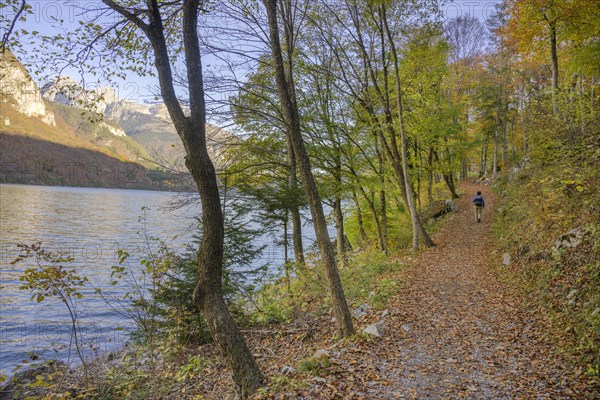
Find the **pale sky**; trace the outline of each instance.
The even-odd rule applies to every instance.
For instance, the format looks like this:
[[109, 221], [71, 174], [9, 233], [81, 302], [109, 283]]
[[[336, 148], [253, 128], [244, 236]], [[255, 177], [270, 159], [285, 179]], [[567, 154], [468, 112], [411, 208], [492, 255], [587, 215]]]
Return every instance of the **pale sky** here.
[[[71, 30], [78, 26], [80, 20], [88, 21], [95, 16], [94, 12], [83, 14], [81, 12], [82, 7], [90, 8], [97, 4], [99, 9], [105, 8], [99, 0], [26, 0], [32, 8], [32, 12], [28, 17], [26, 22], [19, 22], [16, 27], [51, 35], [59, 32], [57, 20], [63, 20], [63, 29]], [[122, 99], [153, 102], [157, 87], [157, 79], [152, 77], [140, 77], [130, 73], [127, 79], [115, 82], [111, 86], [115, 87], [118, 96]], [[500, 0], [457, 0], [448, 2], [442, 6], [443, 15], [448, 19], [461, 15], [472, 15], [483, 21], [494, 12], [494, 5], [500, 2]], [[29, 43], [23, 43], [23, 51], [17, 51], [17, 55], [23, 63], [28, 63], [27, 54], [37, 45]], [[70, 76], [77, 80], [81, 80], [81, 75], [74, 69], [68, 69], [62, 74]], [[104, 85], [98, 82], [87, 73], [85, 78], [89, 87]], [[215, 59], [209, 56], [204, 56], [203, 61], [205, 71], [208, 65], [219, 63]], [[48, 72], [43, 66], [38, 66], [44, 74]], [[3, 10], [10, 18], [10, 10]], [[41, 85], [45, 82], [37, 82]]]

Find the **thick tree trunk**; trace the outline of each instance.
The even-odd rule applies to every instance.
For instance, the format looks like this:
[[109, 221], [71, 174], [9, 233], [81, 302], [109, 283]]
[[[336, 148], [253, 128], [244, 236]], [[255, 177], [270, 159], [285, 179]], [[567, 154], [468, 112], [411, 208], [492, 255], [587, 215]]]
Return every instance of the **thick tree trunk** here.
[[147, 36], [151, 43], [162, 97], [186, 151], [186, 166], [190, 172], [199, 192], [202, 208], [203, 235], [198, 255], [198, 280], [194, 293], [194, 300], [203, 314], [213, 338], [224, 357], [232, 373], [238, 395], [243, 398], [249, 396], [261, 385], [263, 377], [256, 364], [254, 359], [224, 302], [222, 288], [223, 246], [224, 235], [223, 216], [215, 169], [207, 153], [205, 125], [206, 120], [203, 81], [197, 26], [200, 3], [198, 0], [184, 0], [182, 9], [183, 19], [183, 45], [187, 75], [190, 106], [190, 117], [185, 115], [176, 95], [161, 13], [157, 0], [149, 0], [147, 4], [149, 9], [148, 18], [149, 22], [145, 22], [135, 14], [111, 0], [104, 0], [105, 4], [136, 25]]
[[332, 298], [332, 304], [338, 330], [338, 336], [347, 338], [354, 332], [350, 311], [347, 305], [335, 259], [335, 255], [329, 237], [325, 216], [323, 211], [322, 204], [311, 169], [310, 160], [302, 137], [298, 112], [289, 89], [289, 84], [293, 79], [292, 75], [286, 78], [285, 68], [282, 55], [277, 17], [277, 0], [264, 0], [268, 18], [270, 44], [278, 93], [282, 111], [288, 132], [288, 138], [292, 144], [303, 186], [310, 208], [317, 241], [323, 264], [326, 270], [330, 290]]
[[[293, 81], [289, 79], [292, 75], [294, 44], [292, 38], [294, 34], [293, 29], [291, 2], [282, 2], [281, 15], [284, 22], [285, 49], [286, 51], [285, 69], [287, 75], [288, 91], [291, 95], [293, 107], [297, 107], [296, 103], [295, 88]], [[292, 225], [292, 230], [293, 234], [292, 239], [294, 251], [295, 261], [302, 264], [305, 262], [302, 235], [302, 224], [299, 205], [296, 203], [291, 207]], [[288, 186], [291, 193], [297, 193], [298, 186], [296, 157], [290, 140], [287, 141], [289, 167]]]
[[[221, 211], [220, 198], [214, 166], [209, 158], [206, 146], [204, 89], [197, 31], [199, 1], [186, 0], [184, 4], [184, 40], [187, 75], [189, 85], [191, 114], [189, 118], [185, 118], [174, 93], [173, 82], [170, 70], [168, 54], [161, 26], [156, 29], [153, 39], [156, 67], [158, 71], [162, 94], [170, 114], [183, 140], [186, 150], [186, 165], [196, 183], [202, 204], [203, 235], [198, 255], [198, 279], [194, 294], [194, 300], [202, 311], [212, 335], [232, 371], [237, 393], [244, 399], [261, 386], [263, 377], [258, 368], [253, 357], [224, 302], [222, 289], [223, 245], [224, 236], [223, 217]], [[160, 21], [158, 4], [154, 2], [153, 11], [155, 17], [150, 19], [156, 24]]]

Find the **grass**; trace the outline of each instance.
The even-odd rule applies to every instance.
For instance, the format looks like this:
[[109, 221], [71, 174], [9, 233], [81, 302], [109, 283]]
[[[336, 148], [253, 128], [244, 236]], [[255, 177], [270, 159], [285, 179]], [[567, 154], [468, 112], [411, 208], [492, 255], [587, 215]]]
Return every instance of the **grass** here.
[[[328, 312], [331, 306], [326, 277], [324, 268], [309, 264], [295, 267], [295, 277], [289, 282], [282, 279], [264, 286], [257, 296], [257, 310], [252, 315], [252, 319], [255, 323], [276, 322], [290, 322], [297, 313], [312, 312], [318, 315]], [[340, 274], [348, 304], [353, 308], [365, 303], [376, 309], [384, 308], [389, 297], [397, 291], [401, 283], [396, 275], [404, 266], [388, 255], [374, 250], [370, 250], [350, 255], [347, 267], [340, 269]]]

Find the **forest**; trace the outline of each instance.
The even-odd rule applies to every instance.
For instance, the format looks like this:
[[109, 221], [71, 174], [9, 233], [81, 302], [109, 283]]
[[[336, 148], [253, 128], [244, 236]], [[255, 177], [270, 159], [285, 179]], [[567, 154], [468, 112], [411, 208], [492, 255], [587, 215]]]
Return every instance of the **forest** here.
[[[65, 33], [53, 34], [21, 28], [18, 21], [34, 11], [28, 1], [6, 0], [17, 16], [0, 20], [6, 28], [1, 48], [23, 53], [25, 37], [41, 45], [26, 50], [28, 65], [46, 75], [72, 67], [113, 80], [134, 74], [157, 79], [157, 102], [164, 102], [186, 152], [185, 167], [202, 207], [197, 244], [184, 256], [165, 248], [143, 261], [143, 268], [152, 280], [152, 298], [131, 296], [141, 338], [136, 346], [111, 359], [83, 360], [81, 369], [51, 371], [14, 390], [40, 398], [503, 398], [593, 398], [600, 376], [600, 193], [600, 4], [593, 0], [507, 0], [487, 5], [481, 15], [449, 15], [448, 3], [425, 0], [235, 0], [219, 2], [196, 0], [101, 1], [84, 6], [78, 26], [64, 25]], [[243, 217], [251, 211], [266, 231], [276, 226], [284, 234], [273, 239], [284, 247], [285, 261], [276, 275], [249, 286], [250, 266], [261, 250], [249, 244], [256, 231], [244, 230]], [[66, 284], [60, 292], [75, 299], [83, 279], [60, 272], [52, 276], [28, 275], [24, 281], [31, 293], [53, 294], [53, 278]], [[233, 132], [218, 161], [209, 157], [206, 138], [207, 121]], [[471, 198], [480, 190], [486, 198], [482, 224], [476, 224]], [[69, 263], [32, 246], [27, 254], [41, 253], [53, 265]], [[121, 252], [114, 279], [123, 279], [128, 254]], [[306, 241], [306, 229], [314, 230], [315, 246]]]

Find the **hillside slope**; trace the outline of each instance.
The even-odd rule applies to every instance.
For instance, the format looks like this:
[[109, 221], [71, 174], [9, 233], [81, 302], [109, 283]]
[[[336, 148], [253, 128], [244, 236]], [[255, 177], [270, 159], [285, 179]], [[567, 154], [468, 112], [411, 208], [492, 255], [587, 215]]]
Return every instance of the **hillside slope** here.
[[[144, 152], [161, 165], [182, 170], [185, 151], [165, 105], [161, 103], [151, 104], [140, 103], [129, 100], [120, 99], [115, 88], [107, 87], [101, 87], [94, 89], [88, 89], [81, 86], [71, 78], [64, 77], [47, 83], [43, 86], [41, 91], [45, 99], [58, 106], [60, 110], [71, 109], [81, 110], [82, 104], [104, 117], [102, 124], [106, 127], [111, 127], [121, 130], [123, 136], [127, 135], [132, 141], [139, 143]], [[209, 154], [217, 165], [223, 162], [222, 152], [225, 143], [233, 139], [232, 135], [223, 129], [207, 124], [207, 141]], [[85, 127], [84, 131], [89, 131], [91, 127]]]
[[550, 152], [543, 148], [523, 167], [503, 177], [497, 184], [503, 205], [499, 209], [494, 225], [494, 230], [506, 264], [501, 270], [506, 281], [518, 287], [526, 296], [526, 304], [546, 319], [548, 329], [546, 335], [557, 339], [561, 344], [562, 350], [576, 358], [580, 372], [600, 384], [600, 175], [600, 135], [588, 137], [577, 143], [555, 141]]
[[91, 122], [91, 114], [76, 108], [48, 102], [43, 98], [39, 89], [24, 68], [13, 55], [7, 52], [0, 59], [2, 85], [0, 89], [0, 161], [2, 165], [0, 172], [0, 182], [59, 185], [167, 189], [177, 178], [166, 173], [152, 170], [152, 159], [142, 146], [129, 137], [118, 127], [105, 122]]

